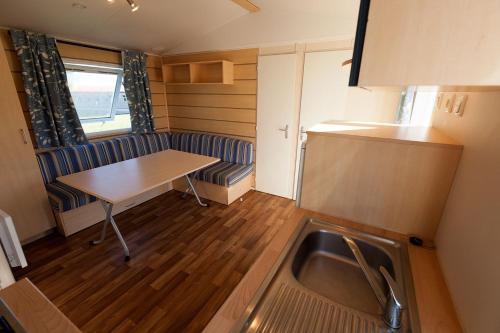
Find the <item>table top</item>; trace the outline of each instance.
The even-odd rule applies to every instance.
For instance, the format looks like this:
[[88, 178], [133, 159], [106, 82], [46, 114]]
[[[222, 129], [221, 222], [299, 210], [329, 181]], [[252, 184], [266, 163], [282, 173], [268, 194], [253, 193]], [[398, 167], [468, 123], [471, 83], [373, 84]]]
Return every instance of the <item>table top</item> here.
[[17, 282], [0, 291], [0, 296], [7, 304], [21, 324], [25, 328], [27, 332], [48, 333], [76, 333], [81, 332], [70, 320], [37, 289], [28, 279], [25, 278]]
[[216, 163], [221, 160], [218, 158], [195, 154], [170, 149], [164, 151], [104, 166], [56, 178], [58, 181], [110, 203], [114, 204], [136, 196], [188, 174]]
[[386, 141], [393, 141], [403, 143], [435, 145], [448, 146], [446, 147], [461, 149], [463, 146], [440, 131], [432, 127], [404, 125], [383, 123], [358, 122], [340, 121], [328, 121], [316, 125], [308, 129], [307, 133], [311, 134], [350, 137], [353, 138], [360, 138], [369, 140]]

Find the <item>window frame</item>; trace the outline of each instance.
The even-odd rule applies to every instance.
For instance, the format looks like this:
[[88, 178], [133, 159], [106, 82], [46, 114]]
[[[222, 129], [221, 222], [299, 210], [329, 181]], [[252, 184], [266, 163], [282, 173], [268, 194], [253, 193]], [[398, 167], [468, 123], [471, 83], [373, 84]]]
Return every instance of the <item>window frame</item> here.
[[[86, 73], [103, 74], [115, 74], [117, 77], [111, 107], [110, 117], [100, 117], [80, 119], [80, 123], [89, 123], [99, 121], [113, 121], [118, 111], [124, 111], [125, 109], [117, 107], [120, 94], [120, 90], [123, 80], [123, 69], [121, 65], [116, 64], [69, 58], [62, 58], [66, 72], [70, 71]], [[125, 134], [131, 132], [131, 127], [88, 133], [86, 133], [87, 137], [92, 138], [105, 137], [105, 136]], [[127, 108], [128, 113], [130, 114], [129, 108]]]

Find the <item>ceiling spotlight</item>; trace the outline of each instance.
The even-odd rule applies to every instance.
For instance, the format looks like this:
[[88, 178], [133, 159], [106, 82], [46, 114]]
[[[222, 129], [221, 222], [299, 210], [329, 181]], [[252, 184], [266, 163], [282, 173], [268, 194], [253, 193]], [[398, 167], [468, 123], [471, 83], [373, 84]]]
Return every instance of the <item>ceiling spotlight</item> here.
[[129, 4], [131, 8], [131, 11], [134, 12], [138, 10], [139, 9], [139, 5], [138, 5], [133, 1], [135, 0], [127, 0], [127, 1]]
[[72, 3], [72, 7], [78, 9], [82, 9], [82, 10], [87, 8], [87, 7], [84, 3], [78, 2], [74, 2], [76, 3]]
[[115, 2], [115, 0], [107, 0], [107, 2], [111, 4]]

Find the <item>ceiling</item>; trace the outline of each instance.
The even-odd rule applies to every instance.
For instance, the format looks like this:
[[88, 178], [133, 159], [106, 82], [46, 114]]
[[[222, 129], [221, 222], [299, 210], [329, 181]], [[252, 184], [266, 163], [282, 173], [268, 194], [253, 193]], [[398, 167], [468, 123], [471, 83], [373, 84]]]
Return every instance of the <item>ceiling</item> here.
[[[252, 21], [247, 19], [251, 16], [266, 21], [269, 29], [269, 22], [279, 25], [280, 19], [284, 16], [291, 18], [298, 15], [313, 18], [305, 25], [313, 25], [316, 17], [322, 20], [355, 20], [359, 0], [253, 0], [262, 10], [255, 14], [250, 14], [230, 0], [136, 0], [141, 9], [132, 13], [125, 0], [116, 0], [111, 4], [104, 0], [17, 0], [4, 3], [0, 12], [0, 26], [13, 27], [50, 34], [58, 38], [120, 48], [138, 49], [157, 54], [167, 53], [172, 50], [179, 49], [183, 45], [200, 39], [227, 26], [231, 27], [239, 20], [246, 22], [245, 29], [252, 27]], [[82, 4], [87, 8], [81, 9], [73, 6], [74, 3]], [[312, 27], [303, 27], [307, 30]]]

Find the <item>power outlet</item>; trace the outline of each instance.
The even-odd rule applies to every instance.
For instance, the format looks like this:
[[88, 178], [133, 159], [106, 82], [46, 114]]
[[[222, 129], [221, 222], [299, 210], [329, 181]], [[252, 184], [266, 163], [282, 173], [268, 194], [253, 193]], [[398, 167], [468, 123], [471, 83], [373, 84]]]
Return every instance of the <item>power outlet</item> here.
[[436, 99], [435, 110], [440, 110], [443, 102], [444, 96], [445, 94], [442, 92], [440, 92], [437, 97]]
[[441, 104], [441, 111], [448, 113], [451, 113], [454, 105], [455, 95], [456, 94], [445, 94], [442, 101], [440, 102]]
[[460, 94], [456, 96], [456, 97], [453, 104], [452, 113], [453, 114], [459, 117], [462, 117], [465, 109], [465, 105], [467, 100], [467, 95], [463, 94]]

